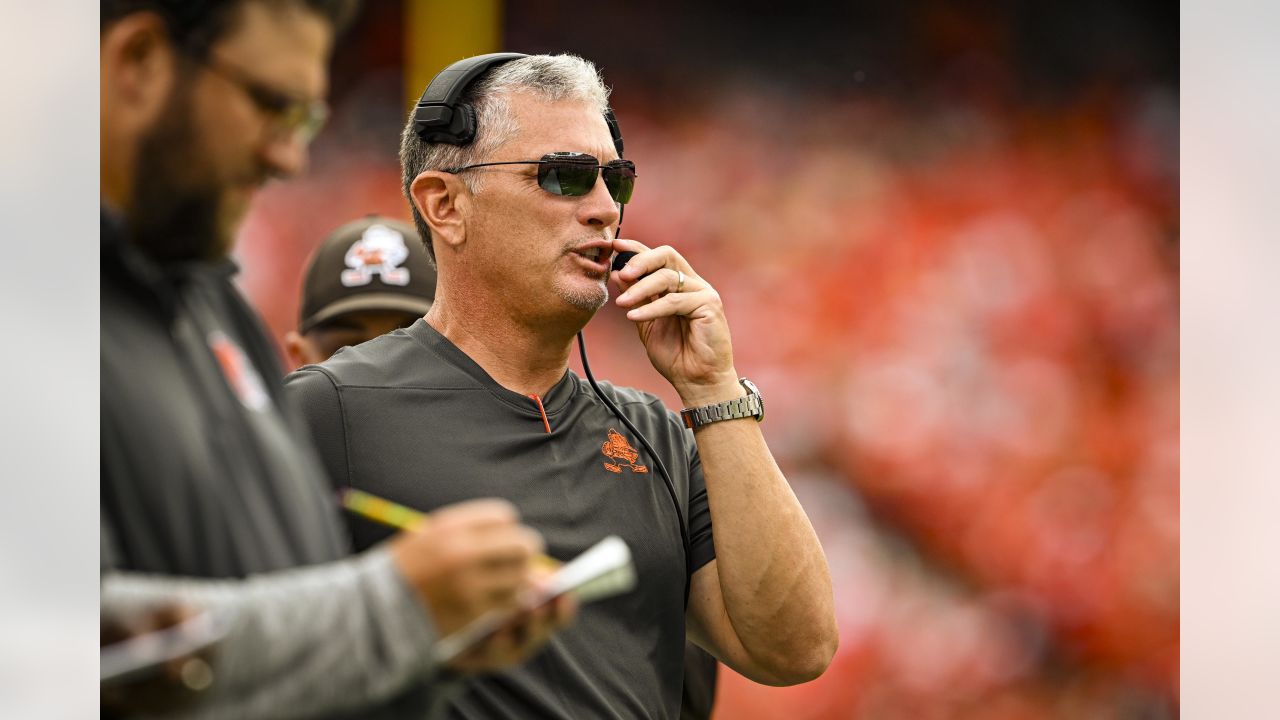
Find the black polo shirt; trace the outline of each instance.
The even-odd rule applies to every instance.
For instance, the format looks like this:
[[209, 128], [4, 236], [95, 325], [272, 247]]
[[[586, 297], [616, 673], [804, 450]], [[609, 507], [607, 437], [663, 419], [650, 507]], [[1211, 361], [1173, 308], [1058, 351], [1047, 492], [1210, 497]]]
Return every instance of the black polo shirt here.
[[[340, 485], [350, 485], [424, 511], [478, 497], [501, 496], [516, 504], [524, 521], [545, 535], [548, 554], [567, 561], [610, 533], [619, 535], [630, 545], [639, 580], [635, 592], [583, 606], [577, 621], [524, 666], [473, 679], [451, 708], [451, 716], [470, 718], [675, 718], [679, 715], [685, 635], [684, 605], [685, 561], [675, 508], [653, 461], [585, 382], [570, 371], [543, 397], [525, 396], [501, 387], [484, 370], [422, 319], [413, 325], [340, 352], [321, 365], [305, 367], [286, 378], [286, 391], [303, 409], [331, 478]], [[700, 461], [692, 434], [654, 395], [601, 382], [601, 388], [662, 455], [690, 526], [691, 566], [694, 572], [714, 557], [710, 519]], [[351, 523], [357, 547], [369, 546], [390, 532], [361, 519]]]

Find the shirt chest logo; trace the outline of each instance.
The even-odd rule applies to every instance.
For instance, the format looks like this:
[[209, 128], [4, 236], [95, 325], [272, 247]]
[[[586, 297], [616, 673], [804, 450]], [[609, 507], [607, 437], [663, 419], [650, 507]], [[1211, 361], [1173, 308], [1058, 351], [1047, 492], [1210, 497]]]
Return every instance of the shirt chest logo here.
[[602, 453], [613, 462], [604, 462], [604, 468], [612, 473], [621, 474], [623, 466], [629, 469], [634, 473], [648, 473], [647, 466], [635, 464], [639, 454], [630, 444], [626, 438], [619, 433], [613, 428], [609, 428], [607, 438], [602, 447]]
[[238, 345], [222, 332], [214, 331], [208, 335], [207, 342], [233, 392], [245, 407], [254, 411], [263, 411], [270, 405], [271, 401], [263, 379]]

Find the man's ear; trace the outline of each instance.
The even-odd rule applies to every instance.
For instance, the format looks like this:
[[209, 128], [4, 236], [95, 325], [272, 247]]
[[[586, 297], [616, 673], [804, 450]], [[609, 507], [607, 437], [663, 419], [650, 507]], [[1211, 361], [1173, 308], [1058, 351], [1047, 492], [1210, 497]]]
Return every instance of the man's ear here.
[[433, 171], [425, 171], [416, 177], [410, 187], [410, 193], [413, 203], [431, 230], [432, 238], [451, 246], [458, 246], [465, 242], [465, 211], [470, 201], [470, 194], [465, 185], [456, 174]]
[[284, 348], [289, 362], [290, 368], [294, 370], [308, 364], [312, 364], [323, 360], [324, 358], [316, 359], [314, 349], [309, 341], [296, 331], [291, 330], [287, 332], [284, 338]]
[[102, 113], [115, 112], [114, 120], [133, 129], [148, 125], [162, 111], [176, 80], [176, 53], [164, 21], [157, 13], [141, 12], [129, 15], [109, 25], [101, 34]]

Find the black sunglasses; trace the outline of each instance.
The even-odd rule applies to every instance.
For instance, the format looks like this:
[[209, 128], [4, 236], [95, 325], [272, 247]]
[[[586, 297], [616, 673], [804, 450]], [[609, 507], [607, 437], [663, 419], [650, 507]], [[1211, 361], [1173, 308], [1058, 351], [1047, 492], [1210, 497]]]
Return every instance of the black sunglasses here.
[[564, 196], [583, 196], [591, 191], [602, 170], [606, 187], [613, 200], [624, 205], [631, 199], [636, 177], [635, 164], [629, 160], [617, 159], [603, 165], [592, 155], [575, 152], [555, 152], [543, 156], [540, 160], [483, 163], [448, 169], [444, 172], [455, 173], [480, 167], [535, 164], [539, 165], [537, 177], [539, 186], [553, 194]]

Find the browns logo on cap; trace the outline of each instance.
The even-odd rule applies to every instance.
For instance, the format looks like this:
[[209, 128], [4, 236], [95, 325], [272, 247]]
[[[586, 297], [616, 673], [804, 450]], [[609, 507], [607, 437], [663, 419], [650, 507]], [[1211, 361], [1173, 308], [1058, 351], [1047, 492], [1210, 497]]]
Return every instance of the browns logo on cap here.
[[431, 306], [436, 286], [436, 270], [415, 228], [402, 221], [371, 215], [339, 227], [324, 239], [313, 255], [304, 280], [299, 330], [304, 333], [323, 323], [351, 312], [371, 310], [397, 310], [423, 316]]

